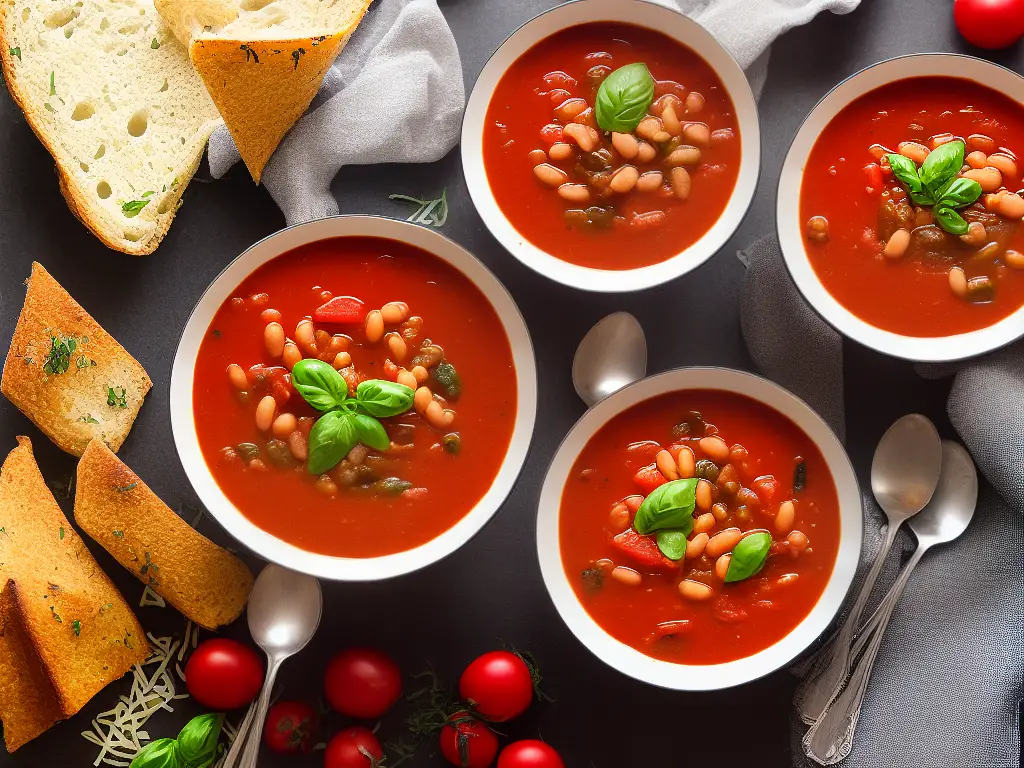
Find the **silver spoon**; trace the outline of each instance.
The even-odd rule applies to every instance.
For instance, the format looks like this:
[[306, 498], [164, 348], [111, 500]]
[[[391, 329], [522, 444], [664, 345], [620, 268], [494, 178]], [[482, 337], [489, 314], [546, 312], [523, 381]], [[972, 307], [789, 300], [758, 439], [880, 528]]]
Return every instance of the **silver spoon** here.
[[942, 441], [942, 474], [934, 495], [923, 511], [908, 522], [918, 541], [917, 549], [903, 568], [895, 584], [863, 628], [853, 648], [854, 658], [866, 644], [865, 653], [857, 663], [843, 691], [805, 736], [803, 743], [808, 756], [823, 765], [832, 765], [846, 758], [851, 750], [854, 734], [879, 648], [894, 610], [916, 566], [931, 547], [952, 541], [965, 531], [972, 519], [976, 508], [978, 492], [978, 479], [974, 464], [968, 452], [960, 445], [951, 441]]
[[322, 610], [322, 597], [319, 582], [313, 577], [297, 573], [273, 564], [267, 564], [256, 580], [249, 598], [247, 613], [248, 623], [252, 639], [267, 653], [268, 663], [265, 681], [259, 698], [250, 708], [238, 731], [224, 764], [224, 768], [255, 768], [262, 735], [262, 725], [265, 720], [276, 675], [283, 661], [303, 649], [314, 634], [320, 623]]
[[623, 387], [644, 377], [647, 369], [647, 346], [644, 332], [637, 319], [627, 312], [618, 312], [607, 316], [594, 325], [581, 341], [574, 356], [572, 371], [572, 379], [576, 392], [589, 407]]
[[883, 543], [861, 587], [861, 591], [839, 631], [817, 654], [813, 668], [798, 688], [793, 701], [802, 720], [809, 724], [818, 720], [838, 693], [850, 669], [850, 650], [860, 616], [892, 546], [900, 526], [924, 507], [932, 496], [938, 483], [942, 464], [941, 440], [933, 423], [926, 416], [911, 414], [899, 419], [884, 433], [874, 454], [871, 471], [871, 485], [875, 498], [887, 517]]

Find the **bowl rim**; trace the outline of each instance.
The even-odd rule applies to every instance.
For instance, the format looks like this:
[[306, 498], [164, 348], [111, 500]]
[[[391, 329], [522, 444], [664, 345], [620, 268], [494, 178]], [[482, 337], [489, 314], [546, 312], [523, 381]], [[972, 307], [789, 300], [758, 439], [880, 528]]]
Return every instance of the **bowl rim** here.
[[[765, 377], [735, 369], [708, 366], [675, 368], [640, 380], [615, 392], [584, 413], [563, 439], [547, 470], [538, 502], [536, 541], [544, 584], [561, 618], [578, 640], [604, 663], [632, 678], [671, 690], [700, 691], [724, 689], [756, 680], [790, 663], [815, 642], [836, 617], [852, 585], [860, 557], [863, 535], [862, 497], [859, 482], [845, 449], [832, 429], [805, 401]], [[801, 622], [776, 643], [750, 656], [718, 664], [686, 665], [655, 659], [612, 637], [588, 614], [570, 584], [561, 556], [559, 521], [561, 501], [568, 475], [583, 446], [611, 419], [636, 404], [662, 394], [693, 389], [723, 390], [751, 398], [791, 420], [820, 449], [835, 482], [840, 516], [840, 540], [834, 567], [820, 598]]]
[[[489, 56], [476, 79], [464, 112], [460, 148], [464, 178], [474, 206], [492, 236], [515, 258], [534, 271], [567, 286], [596, 293], [634, 292], [661, 285], [697, 269], [722, 249], [743, 223], [753, 202], [761, 175], [762, 140], [758, 107], [746, 75], [729, 51], [704, 27], [679, 11], [652, 0], [571, 0], [539, 13], [519, 26]], [[490, 188], [483, 157], [483, 127], [495, 88], [508, 69], [529, 49], [559, 31], [594, 21], [613, 21], [643, 27], [661, 33], [700, 56], [716, 74], [731, 99], [740, 125], [741, 150], [739, 171], [733, 192], [715, 223], [697, 242], [662, 262], [626, 270], [606, 270], [572, 264], [536, 246], [518, 232], [499, 207]], [[689, 39], [684, 40], [680, 34], [630, 18], [638, 9], [688, 29]], [[497, 64], [502, 51], [524, 39], [526, 47], [504, 66]], [[551, 18], [571, 17], [553, 30], [541, 33], [535, 31]], [[708, 52], [721, 61], [717, 66], [710, 61]], [[484, 94], [481, 84], [492, 78]]]
[[[433, 229], [388, 217], [369, 215], [339, 215], [288, 226], [255, 242], [230, 261], [201, 293], [183, 326], [172, 363], [169, 392], [171, 425], [175, 448], [189, 481], [204, 507], [232, 536], [261, 557], [285, 567], [314, 576], [339, 581], [376, 581], [408, 574], [442, 560], [469, 542], [499, 511], [516, 485], [532, 443], [536, 419], [538, 383], [534, 350], [527, 325], [511, 294], [489, 268], [461, 245]], [[370, 237], [395, 240], [424, 250], [453, 267], [476, 287], [494, 309], [509, 342], [517, 379], [517, 403], [515, 421], [507, 452], [488, 491], [461, 519], [436, 537], [412, 549], [370, 558], [340, 557], [308, 551], [276, 537], [253, 523], [229, 500], [215, 480], [199, 448], [193, 413], [193, 377], [200, 344], [218, 308], [252, 272], [275, 258], [306, 244], [344, 237]]]
[[[776, 189], [775, 231], [785, 265], [799, 292], [814, 312], [842, 335], [866, 347], [896, 358], [917, 362], [954, 362], [980, 356], [1012, 343], [1024, 335], [1024, 306], [993, 324], [971, 331], [946, 336], [930, 337], [908, 336], [883, 329], [860, 318], [837, 301], [822, 284], [807, 255], [799, 219], [799, 201], [806, 161], [820, 134], [812, 136], [804, 152], [800, 142], [808, 140], [811, 121], [825, 112], [827, 125], [853, 101], [889, 83], [919, 77], [947, 77], [978, 82], [971, 74], [936, 71], [901, 73], [897, 76], [865, 90], [853, 88], [853, 84], [880, 70], [899, 69], [907, 65], [924, 66], [939, 61], [952, 65], [961, 64], [972, 69], [978, 68], [998, 73], [1000, 77], [1012, 76], [1019, 84], [1019, 92], [1024, 94], [1024, 75], [996, 63], [966, 54], [943, 52], [923, 52], [896, 56], [864, 67], [843, 79], [822, 96], [802, 120], [789, 144]], [[796, 186], [796, 197], [791, 199], [782, 193], [785, 186], [794, 182]], [[991, 91], [995, 90], [1016, 101], [1024, 111], [1024, 103], [1011, 94], [980, 82]], [[851, 89], [851, 96], [845, 97], [845, 89]]]

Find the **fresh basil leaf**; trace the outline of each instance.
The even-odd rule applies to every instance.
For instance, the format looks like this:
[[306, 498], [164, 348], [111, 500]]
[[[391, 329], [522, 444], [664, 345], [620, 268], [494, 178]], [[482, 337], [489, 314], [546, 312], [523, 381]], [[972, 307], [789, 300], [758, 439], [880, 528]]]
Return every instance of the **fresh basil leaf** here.
[[763, 567], [769, 554], [772, 542], [771, 535], [765, 531], [747, 535], [739, 541], [732, 551], [725, 579], [726, 584], [743, 580], [757, 574]]
[[319, 418], [310, 431], [309, 440], [307, 469], [312, 474], [322, 474], [337, 465], [359, 441], [357, 426], [352, 414], [340, 411], [330, 411]]
[[356, 398], [359, 406], [368, 414], [377, 418], [384, 418], [398, 415], [408, 410], [412, 407], [415, 391], [408, 386], [385, 380], [368, 380], [363, 382], [357, 387]]
[[668, 482], [653, 490], [642, 503], [634, 519], [634, 527], [639, 534], [647, 535], [660, 530], [677, 529], [687, 536], [693, 530], [693, 515], [697, 478], [687, 478]]
[[675, 561], [681, 560], [684, 556], [687, 543], [687, 534], [679, 530], [661, 530], [656, 533], [656, 541], [661, 552], [669, 559]]
[[964, 163], [965, 144], [961, 141], [953, 141], [942, 145], [931, 151], [921, 166], [920, 177], [927, 191], [936, 199], [941, 198], [941, 192], [951, 181], [957, 177]]
[[927, 192], [915, 193], [911, 191], [910, 196], [912, 202], [919, 206], [933, 206], [935, 202], [934, 198]]
[[955, 178], [943, 193], [937, 204], [940, 207], [953, 209], [960, 208], [973, 204], [982, 194], [982, 188], [980, 184], [972, 179]]
[[645, 64], [640, 62], [618, 68], [606, 77], [599, 88], [596, 98], [595, 107], [597, 122], [603, 130], [630, 134], [644, 118], [653, 99], [655, 85], [654, 80]]
[[390, 445], [390, 439], [384, 428], [376, 418], [362, 414], [352, 414], [356, 430], [356, 434], [359, 442], [377, 451], [386, 451]]
[[967, 233], [968, 229], [968, 224], [956, 211], [942, 205], [936, 205], [932, 211], [933, 217], [935, 221], [941, 228], [950, 233], [956, 235], [962, 235]]
[[180, 732], [177, 739], [179, 753], [187, 766], [197, 768], [211, 764], [216, 756], [223, 720], [223, 714], [205, 714], [193, 718]]
[[888, 154], [887, 159], [895, 177], [902, 183], [909, 193], [914, 194], [921, 194], [924, 190], [923, 182], [919, 176], [916, 164], [908, 158], [899, 154]]
[[304, 359], [295, 364], [291, 372], [291, 381], [293, 386], [312, 407], [321, 411], [327, 411], [341, 406], [348, 396], [348, 387], [343, 377], [328, 363], [314, 359]]
[[162, 738], [148, 744], [137, 754], [130, 764], [130, 768], [181, 768], [182, 762], [177, 743], [174, 739]]

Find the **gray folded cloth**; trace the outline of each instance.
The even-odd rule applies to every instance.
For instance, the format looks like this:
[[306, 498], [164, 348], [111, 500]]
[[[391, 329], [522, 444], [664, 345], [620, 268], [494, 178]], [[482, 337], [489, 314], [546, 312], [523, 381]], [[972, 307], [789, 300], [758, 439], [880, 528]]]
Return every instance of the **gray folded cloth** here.
[[[841, 765], [857, 768], [1018, 768], [1020, 762], [1019, 702], [1024, 681], [1024, 568], [1021, 564], [1024, 524], [1019, 511], [1024, 504], [1024, 402], [1020, 399], [1024, 377], [1024, 346], [1020, 344], [958, 368], [947, 405], [948, 415], [990, 485], [983, 483], [974, 520], [962, 538], [928, 552], [913, 574], [882, 643], [849, 756]], [[774, 236], [757, 242], [739, 256], [746, 266], [740, 325], [750, 354], [761, 371], [811, 404], [841, 437], [844, 433], [841, 338], [805, 304], [789, 276]], [[864, 499], [865, 543], [857, 579], [848, 600], [849, 605], [878, 547], [884, 517], [868, 494]], [[899, 565], [913, 547], [912, 534], [903, 531], [888, 561], [864, 616], [868, 615], [895, 579]], [[794, 713], [791, 730], [794, 765], [809, 768], [817, 764], [805, 756], [801, 741], [807, 728]]]

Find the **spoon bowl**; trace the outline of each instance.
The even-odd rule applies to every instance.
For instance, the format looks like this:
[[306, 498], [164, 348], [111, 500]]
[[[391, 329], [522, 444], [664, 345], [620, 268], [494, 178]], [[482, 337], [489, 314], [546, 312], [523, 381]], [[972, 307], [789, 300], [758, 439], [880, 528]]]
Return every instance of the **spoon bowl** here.
[[874, 496], [892, 524], [897, 519], [905, 520], [921, 511], [931, 498], [938, 484], [942, 466], [942, 447], [936, 428], [928, 418], [919, 414], [909, 414], [894, 422], [882, 437], [873, 457], [871, 472], [871, 485]]
[[594, 325], [581, 341], [575, 354], [572, 367], [572, 379], [576, 392], [589, 407], [622, 388], [644, 377], [647, 369], [647, 346], [644, 331], [634, 316], [626, 312], [618, 312], [607, 316]]
[[249, 600], [247, 612], [248, 625], [253, 639], [267, 654], [277, 654], [288, 656], [298, 652], [309, 642], [320, 622], [322, 607], [322, 597], [319, 583], [315, 578], [289, 570], [273, 564], [268, 564], [259, 575], [254, 584]]
[[930, 502], [921, 513], [911, 518], [907, 523], [917, 538], [920, 547], [928, 547], [954, 540], [964, 532], [973, 518], [977, 504], [978, 492], [978, 476], [973, 460], [963, 445], [950, 441], [943, 441], [941, 478]]

